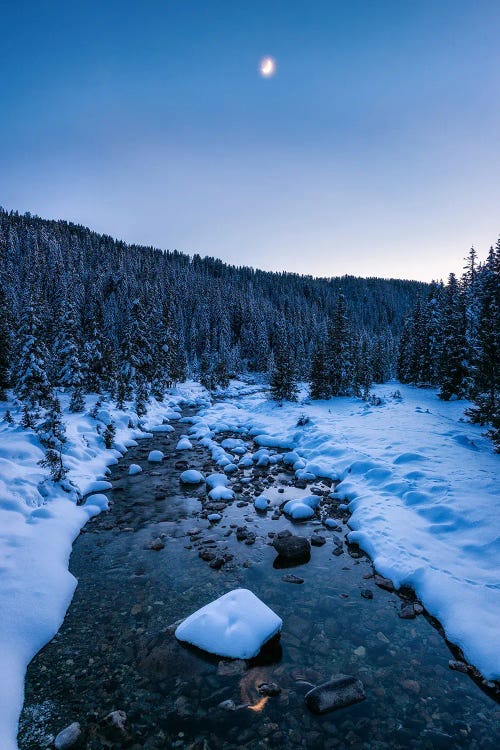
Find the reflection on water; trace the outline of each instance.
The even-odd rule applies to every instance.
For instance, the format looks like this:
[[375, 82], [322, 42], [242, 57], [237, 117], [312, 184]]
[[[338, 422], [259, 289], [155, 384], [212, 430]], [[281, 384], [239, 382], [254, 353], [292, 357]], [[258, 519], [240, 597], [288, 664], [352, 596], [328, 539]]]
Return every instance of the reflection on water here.
[[[48, 735], [78, 719], [85, 731], [84, 748], [185, 748], [211, 750], [239, 748], [456, 748], [497, 748], [500, 710], [466, 675], [449, 670], [450, 653], [443, 640], [422, 616], [410, 621], [399, 619], [400, 599], [374, 586], [370, 561], [344, 544], [341, 555], [331, 554], [345, 534], [321, 529], [327, 544], [312, 549], [311, 561], [295, 570], [305, 582], [299, 586], [283, 581], [284, 571], [273, 565], [276, 555], [267, 533], [290, 527], [289, 520], [255, 513], [252, 504], [238, 507], [236, 502], [223, 511], [223, 521], [213, 526], [200, 517], [204, 488], [185, 491], [177, 479], [187, 460], [192, 468], [213, 469], [208, 454], [200, 447], [181, 455], [173, 451], [182, 427], [142, 442], [112, 472], [111, 512], [92, 521], [76, 543], [70, 566], [80, 583], [60, 634], [34, 659], [29, 671], [20, 737], [21, 750], [46, 748]], [[281, 641], [270, 644], [258, 658], [249, 662], [219, 659], [178, 644], [173, 636], [176, 621], [238, 585], [249, 588], [284, 619]], [[304, 703], [305, 693], [313, 686], [339, 673], [356, 675], [365, 683], [367, 701], [322, 717], [310, 715]], [[276, 475], [270, 496], [274, 506], [299, 494]], [[111, 731], [102, 718], [119, 708], [127, 713], [126, 734]], [[199, 557], [201, 549], [211, 549], [229, 560], [217, 571]], [[236, 541], [235, 529], [244, 525], [256, 535], [254, 545]], [[152, 447], [162, 449], [168, 458], [161, 464], [147, 464], [147, 454]], [[141, 463], [144, 473], [128, 477], [129, 463]], [[310, 523], [301, 525], [299, 533], [309, 536], [317, 527]], [[262, 685], [276, 684], [276, 694], [261, 695]], [[166, 545], [157, 552], [147, 548], [158, 537]], [[359, 596], [366, 588], [373, 592], [373, 600]], [[243, 484], [242, 492], [252, 492], [253, 482]], [[252, 496], [238, 493], [238, 502]]]

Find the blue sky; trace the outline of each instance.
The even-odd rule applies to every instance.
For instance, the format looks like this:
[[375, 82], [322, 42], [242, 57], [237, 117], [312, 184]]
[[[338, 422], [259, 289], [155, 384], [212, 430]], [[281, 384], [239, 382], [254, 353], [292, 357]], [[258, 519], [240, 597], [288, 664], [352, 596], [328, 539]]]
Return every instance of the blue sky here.
[[[482, 255], [500, 233], [500, 3], [496, 0], [345, 1], [173, 0], [134, 2], [22, 2], [3, 2], [0, 55], [0, 204], [7, 208], [77, 221], [128, 241], [216, 256], [232, 263], [318, 275], [356, 274], [432, 279], [461, 268], [461, 260], [473, 242]], [[266, 81], [258, 75], [259, 60], [267, 53], [277, 59], [278, 73]]]

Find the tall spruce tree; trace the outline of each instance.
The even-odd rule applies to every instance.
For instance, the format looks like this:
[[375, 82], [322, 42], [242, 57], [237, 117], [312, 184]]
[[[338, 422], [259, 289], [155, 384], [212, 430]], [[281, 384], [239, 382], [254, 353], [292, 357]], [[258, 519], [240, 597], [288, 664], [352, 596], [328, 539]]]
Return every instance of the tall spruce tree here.
[[5, 400], [7, 396], [6, 391], [10, 384], [10, 361], [11, 345], [10, 322], [10, 313], [7, 302], [7, 298], [3, 284], [0, 279], [0, 400]]
[[448, 400], [453, 396], [461, 399], [464, 394], [466, 374], [465, 364], [466, 356], [465, 327], [465, 309], [463, 303], [463, 298], [455, 275], [451, 272], [445, 292], [443, 319], [444, 330], [443, 335], [443, 353], [440, 371], [441, 387], [439, 397], [444, 400]]
[[29, 301], [22, 316], [17, 337], [19, 344], [18, 357], [16, 365], [16, 377], [15, 390], [20, 399], [24, 401], [33, 408], [38, 404], [43, 405], [50, 399], [51, 387], [47, 373], [49, 357], [48, 352], [43, 340], [41, 323], [33, 303]]
[[298, 390], [294, 365], [290, 350], [284, 317], [280, 316], [277, 322], [274, 334], [275, 341], [274, 348], [274, 367], [271, 375], [270, 386], [271, 398], [281, 404], [284, 400], [293, 401], [297, 400]]

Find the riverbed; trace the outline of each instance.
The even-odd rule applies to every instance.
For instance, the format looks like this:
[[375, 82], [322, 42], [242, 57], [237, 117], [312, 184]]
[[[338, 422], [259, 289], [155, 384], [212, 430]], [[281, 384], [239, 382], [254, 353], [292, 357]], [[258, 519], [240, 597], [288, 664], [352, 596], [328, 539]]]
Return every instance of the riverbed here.
[[[193, 450], [174, 450], [187, 425], [176, 421], [173, 431], [142, 440], [111, 470], [110, 510], [89, 522], [75, 544], [70, 567], [79, 584], [60, 633], [34, 659], [27, 673], [25, 706], [20, 725], [20, 750], [50, 747], [51, 738], [71, 722], [79, 721], [83, 732], [80, 748], [185, 748], [204, 750], [248, 748], [497, 748], [499, 740], [500, 707], [465, 674], [449, 669], [454, 656], [425, 613], [407, 621], [398, 616], [404, 603], [398, 595], [376, 586], [370, 561], [358, 548], [346, 544], [348, 514], [337, 512], [338, 530], [327, 530], [318, 520], [294, 525], [278, 510], [284, 501], [312, 491], [328, 496], [330, 485], [316, 481], [297, 489], [293, 475], [278, 466], [262, 470], [251, 468], [239, 471], [228, 481], [236, 491], [236, 499], [222, 508], [207, 508], [205, 487], [185, 488], [178, 479], [184, 467], [219, 472], [207, 449], [194, 442]], [[280, 643], [252, 662], [226, 660], [201, 654], [176, 642], [169, 626], [230, 589], [248, 587], [284, 620]], [[307, 690], [337, 674], [351, 674], [362, 680], [368, 698], [361, 703], [320, 717], [310, 714], [303, 700]], [[274, 566], [276, 555], [270, 535], [286, 528], [308, 537], [317, 530], [327, 540], [323, 546], [313, 547], [310, 562], [287, 570]], [[251, 500], [265, 489], [272, 507], [266, 514], [256, 513]], [[117, 709], [126, 712], [125, 730], [117, 729], [106, 716]], [[260, 684], [273, 682], [280, 690], [276, 696], [261, 696]], [[166, 456], [160, 464], [146, 461], [151, 449], [161, 449]], [[220, 511], [221, 521], [211, 524], [205, 517], [210, 509]], [[127, 473], [131, 463], [139, 464], [144, 471], [132, 477]], [[250, 534], [238, 542], [235, 529], [246, 526]], [[217, 559], [225, 561], [219, 568], [210, 566]], [[291, 573], [304, 582], [290, 583]]]

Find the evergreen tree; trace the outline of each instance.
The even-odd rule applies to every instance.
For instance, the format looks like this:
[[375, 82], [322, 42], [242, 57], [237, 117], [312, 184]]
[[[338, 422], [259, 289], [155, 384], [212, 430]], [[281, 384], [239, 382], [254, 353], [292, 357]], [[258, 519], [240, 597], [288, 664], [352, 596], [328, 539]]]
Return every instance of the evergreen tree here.
[[52, 397], [51, 399], [43, 421], [37, 428], [37, 433], [41, 443], [45, 448], [45, 457], [39, 463], [41, 466], [49, 469], [51, 477], [54, 482], [58, 482], [62, 480], [66, 477], [67, 471], [63, 465], [62, 454], [63, 445], [66, 441], [65, 428], [63, 423], [60, 404], [58, 398]]
[[330, 392], [329, 376], [326, 365], [326, 351], [324, 333], [322, 330], [316, 339], [313, 350], [311, 360], [311, 367], [309, 383], [310, 387], [310, 394], [311, 398], [320, 400], [329, 398]]
[[491, 248], [486, 262], [481, 271], [480, 284], [480, 297], [481, 301], [479, 319], [478, 342], [478, 351], [474, 389], [474, 399], [476, 406], [470, 413], [474, 420], [482, 424], [495, 419], [499, 409], [500, 393], [500, 238], [495, 248]]
[[330, 393], [334, 396], [342, 396], [351, 394], [353, 390], [354, 371], [353, 350], [353, 339], [350, 321], [347, 311], [345, 295], [341, 292], [336, 303], [328, 333], [327, 356], [326, 360]]
[[10, 384], [10, 352], [11, 348], [10, 333], [10, 317], [5, 290], [2, 282], [0, 280], [0, 400], [6, 400], [6, 391]]
[[284, 400], [297, 401], [298, 390], [293, 361], [291, 356], [284, 318], [281, 316], [277, 323], [275, 334], [275, 338], [274, 355], [275, 359], [274, 368], [271, 377], [270, 386], [271, 398], [281, 404]]
[[444, 321], [444, 331], [443, 356], [440, 370], [441, 384], [440, 399], [449, 400], [453, 395], [460, 399], [464, 393], [466, 373], [465, 366], [466, 349], [465, 336], [465, 312], [461, 293], [455, 276], [452, 272], [449, 277], [445, 292]]
[[33, 304], [28, 304], [23, 315], [18, 333], [19, 349], [18, 360], [16, 366], [16, 379], [15, 390], [20, 399], [29, 404], [32, 408], [37, 404], [45, 404], [50, 397], [51, 388], [47, 374], [48, 353], [42, 335], [41, 323]]

